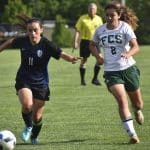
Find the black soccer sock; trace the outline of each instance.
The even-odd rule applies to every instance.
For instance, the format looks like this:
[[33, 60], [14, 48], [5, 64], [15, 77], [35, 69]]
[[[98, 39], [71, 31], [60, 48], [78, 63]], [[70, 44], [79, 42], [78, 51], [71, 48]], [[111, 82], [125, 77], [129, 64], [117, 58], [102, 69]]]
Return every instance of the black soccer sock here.
[[32, 127], [32, 111], [26, 114], [22, 112], [22, 117], [25, 123], [26, 127]]
[[86, 70], [86, 68], [80, 67], [79, 70], [80, 68], [80, 73], [81, 81], [84, 81], [85, 74]]
[[42, 119], [41, 119], [37, 122], [33, 122], [33, 126], [32, 130], [31, 139], [36, 139], [40, 132], [42, 127]]
[[99, 77], [98, 76], [100, 70], [100, 66], [96, 64], [94, 67], [94, 73], [93, 80], [95, 80]]

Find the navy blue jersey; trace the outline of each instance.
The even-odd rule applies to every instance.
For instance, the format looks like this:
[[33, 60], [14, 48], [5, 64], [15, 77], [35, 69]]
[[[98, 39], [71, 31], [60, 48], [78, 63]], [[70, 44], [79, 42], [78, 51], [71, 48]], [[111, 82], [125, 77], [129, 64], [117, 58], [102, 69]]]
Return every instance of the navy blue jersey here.
[[14, 39], [12, 43], [12, 47], [15, 48], [20, 48], [21, 56], [21, 63], [17, 73], [16, 80], [16, 82], [24, 83], [29, 85], [33, 87], [40, 88], [47, 87], [49, 82], [48, 71], [47, 66], [48, 68], [48, 63], [51, 57], [53, 57], [56, 59], [60, 59], [61, 49], [59, 48], [54, 44], [48, 40], [46, 38], [42, 37], [39, 43], [34, 45], [32, 45], [30, 41], [28, 36], [25, 37], [19, 37]]

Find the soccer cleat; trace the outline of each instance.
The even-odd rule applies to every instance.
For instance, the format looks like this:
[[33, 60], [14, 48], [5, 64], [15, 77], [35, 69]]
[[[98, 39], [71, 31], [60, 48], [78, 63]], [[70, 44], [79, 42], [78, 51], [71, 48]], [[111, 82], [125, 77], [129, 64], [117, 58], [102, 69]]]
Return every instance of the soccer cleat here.
[[38, 140], [35, 138], [31, 138], [31, 144], [33, 145], [37, 145], [38, 144]]
[[101, 84], [99, 80], [97, 79], [93, 79], [92, 81], [92, 85], [93, 84], [97, 86], [100, 86]]
[[24, 142], [27, 142], [29, 139], [31, 135], [32, 129], [32, 127], [25, 127], [22, 133], [21, 138]]
[[138, 144], [140, 141], [138, 137], [136, 136], [132, 136], [130, 139], [129, 144]]
[[134, 112], [135, 116], [135, 118], [138, 124], [142, 125], [144, 122], [144, 116], [141, 110], [138, 110]]

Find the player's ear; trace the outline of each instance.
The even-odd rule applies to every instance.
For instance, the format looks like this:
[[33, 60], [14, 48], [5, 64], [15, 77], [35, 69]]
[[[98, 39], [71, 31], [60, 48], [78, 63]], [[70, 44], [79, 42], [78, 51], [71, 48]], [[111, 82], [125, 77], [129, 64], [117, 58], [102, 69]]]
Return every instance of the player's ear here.
[[40, 29], [41, 31], [41, 35], [43, 33], [44, 29], [42, 26]]
[[121, 15], [121, 14], [118, 14], [118, 18], [120, 21]]

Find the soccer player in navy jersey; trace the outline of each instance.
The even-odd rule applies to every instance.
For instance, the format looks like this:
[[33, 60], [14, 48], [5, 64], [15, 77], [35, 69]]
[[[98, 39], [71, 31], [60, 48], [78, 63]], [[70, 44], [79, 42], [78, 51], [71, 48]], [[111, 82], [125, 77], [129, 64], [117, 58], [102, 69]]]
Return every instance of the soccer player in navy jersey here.
[[27, 35], [25, 36], [12, 38], [8, 40], [0, 45], [0, 52], [9, 47], [18, 48], [20, 49], [21, 55], [21, 63], [16, 76], [16, 82], [15, 86], [22, 108], [22, 116], [25, 123], [25, 127], [21, 135], [22, 141], [26, 142], [30, 139], [32, 144], [37, 144], [37, 136], [38, 136], [42, 126], [42, 116], [44, 108], [45, 102], [49, 100], [50, 90], [49, 91], [49, 87], [48, 68], [47, 70], [48, 63], [51, 57], [57, 59], [61, 58], [69, 62], [75, 63], [78, 59], [81, 59], [78, 57], [74, 57], [65, 53], [58, 47], [53, 43], [46, 39], [45, 37], [41, 36], [43, 32], [43, 29], [42, 24], [40, 20], [35, 18], [30, 18], [26, 23]]

